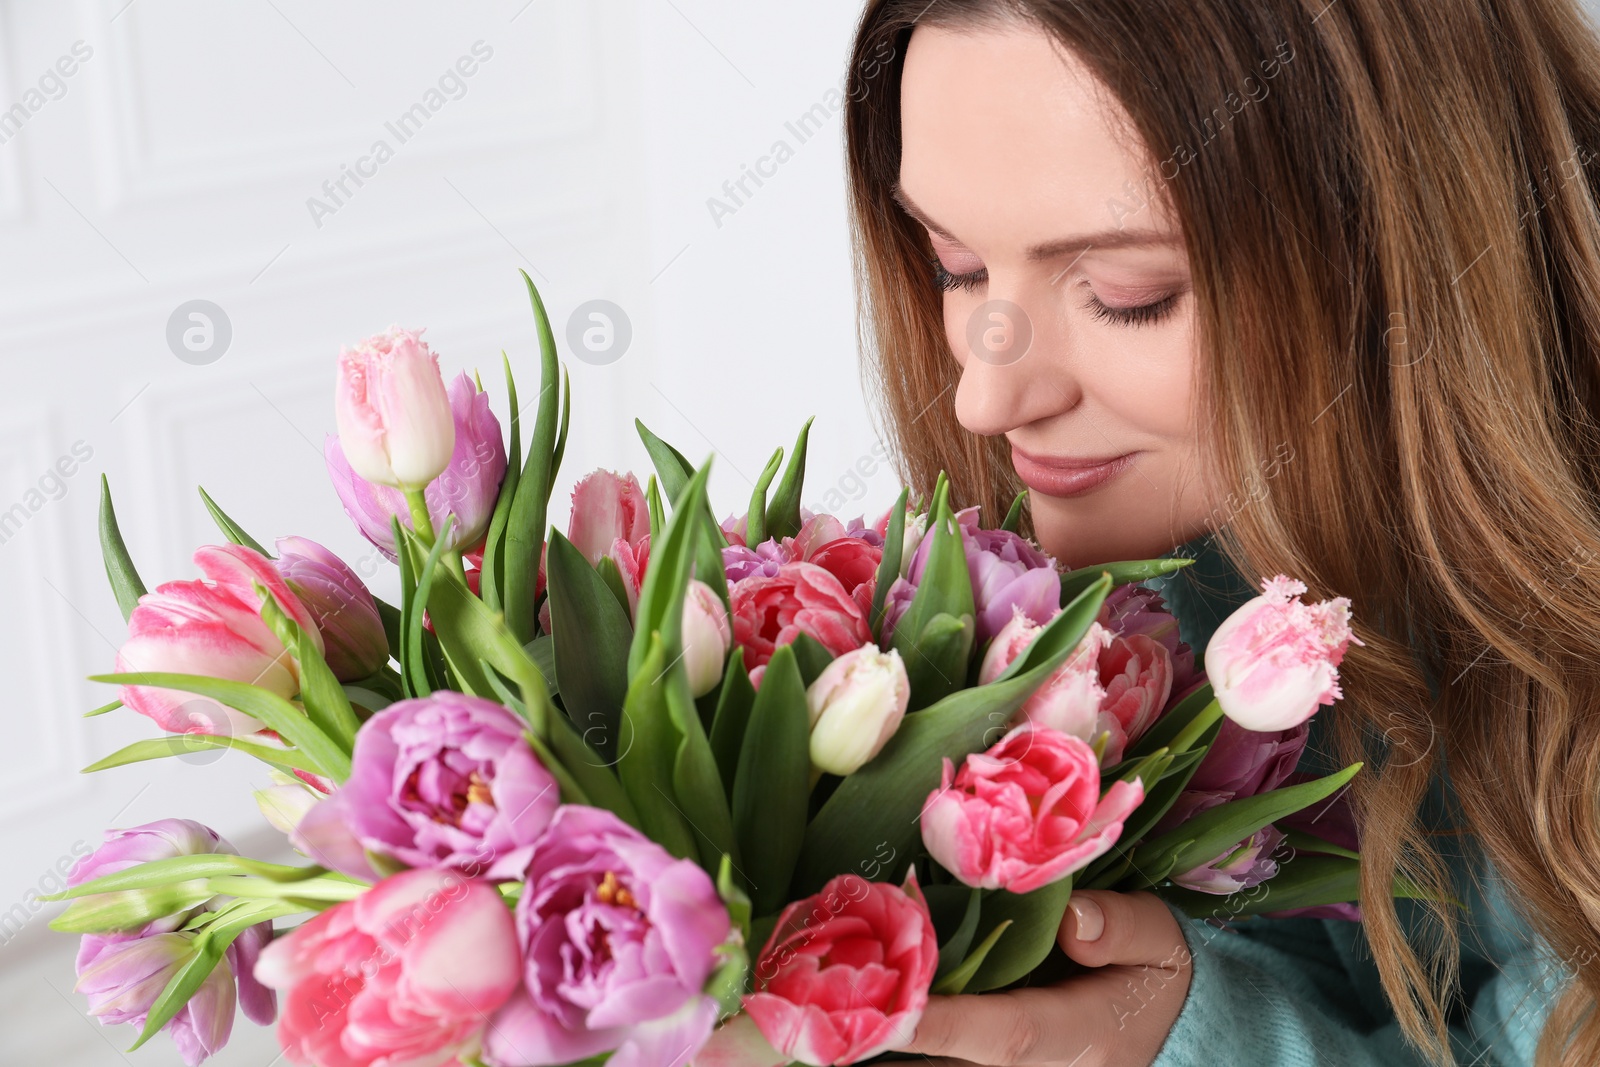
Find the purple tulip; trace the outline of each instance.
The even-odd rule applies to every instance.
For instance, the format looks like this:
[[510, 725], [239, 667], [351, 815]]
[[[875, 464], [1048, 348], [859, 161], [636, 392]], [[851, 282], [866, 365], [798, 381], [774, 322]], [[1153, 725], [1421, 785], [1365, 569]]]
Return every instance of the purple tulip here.
[[[215, 908], [215, 898], [189, 910], [156, 919], [133, 931], [83, 935], [77, 957], [78, 991], [89, 997], [89, 1012], [106, 1025], [129, 1023], [140, 1026], [173, 973], [189, 958], [193, 934], [177, 932], [198, 913]], [[227, 1042], [236, 1003], [254, 1023], [269, 1025], [276, 1016], [275, 994], [253, 978], [254, 962], [273, 935], [270, 921], [247, 928], [228, 948], [224, 958], [188, 1004], [163, 1027], [175, 1041], [188, 1067], [193, 1067]], [[66, 880], [71, 887], [148, 862], [181, 856], [217, 853], [236, 855], [237, 851], [212, 829], [192, 820], [166, 819], [127, 829], [106, 831], [106, 843], [76, 864]]]
[[568, 1064], [616, 1049], [611, 1067], [631, 1067], [690, 1062], [711, 1033], [718, 1014], [717, 1000], [701, 992], [718, 961], [716, 948], [730, 936], [730, 918], [709, 876], [692, 860], [678, 859], [606, 810], [571, 804], [561, 807], [534, 853], [516, 912], [517, 933], [524, 950], [524, 984], [493, 1017], [486, 1033], [483, 1059], [493, 1066]]
[[556, 781], [535, 755], [524, 736], [526, 724], [505, 707], [482, 698], [441, 690], [427, 697], [398, 701], [374, 715], [357, 733], [349, 780], [322, 805], [334, 805], [332, 820], [307, 819], [322, 827], [341, 818], [362, 846], [413, 867], [450, 868], [492, 880], [520, 880], [537, 839], [548, 826], [560, 798]]
[[1278, 867], [1273, 855], [1284, 840], [1284, 834], [1271, 824], [1259, 830], [1244, 842], [1208, 863], [1188, 871], [1170, 875], [1174, 883], [1198, 892], [1220, 895], [1226, 895], [1254, 887], [1276, 875]]
[[1201, 813], [1231, 800], [1253, 796], [1278, 788], [1295, 770], [1309, 734], [1309, 722], [1280, 731], [1261, 733], [1244, 729], [1229, 719], [1223, 717], [1217, 738], [1201, 761], [1186, 787], [1156, 827], [1158, 833], [1179, 825]]
[[300, 537], [279, 538], [275, 544], [280, 557], [274, 563], [285, 581], [310, 612], [324, 641], [326, 661], [337, 679], [343, 683], [371, 676], [389, 661], [388, 643], [374, 598], [356, 573], [339, 557], [314, 541]]
[[[981, 645], [1010, 623], [1016, 608], [1036, 624], [1043, 625], [1060, 611], [1060, 576], [1054, 560], [1020, 535], [1004, 530], [979, 528], [976, 508], [966, 508], [956, 514], [973, 591], [976, 616], [976, 644]], [[886, 641], [914, 597], [921, 580], [934, 539], [925, 535], [917, 548], [906, 577], [895, 581], [887, 594], [884, 631]]]
[[[424, 495], [436, 533], [449, 513], [457, 517], [446, 545], [451, 549], [471, 549], [485, 536], [507, 464], [500, 426], [489, 405], [488, 395], [480, 391], [464, 372], [449, 384], [448, 396], [455, 427], [454, 449], [447, 469], [427, 485]], [[405, 497], [399, 489], [366, 481], [352, 470], [337, 435], [327, 436], [324, 451], [328, 471], [345, 510], [362, 534], [392, 561], [397, 560], [390, 522], [391, 516], [398, 516], [402, 525], [413, 529]]]

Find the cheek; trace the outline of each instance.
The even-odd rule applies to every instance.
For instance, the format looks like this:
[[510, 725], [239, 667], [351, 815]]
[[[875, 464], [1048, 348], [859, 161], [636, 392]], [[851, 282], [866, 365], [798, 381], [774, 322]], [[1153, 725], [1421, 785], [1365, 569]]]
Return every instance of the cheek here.
[[[1092, 369], [1093, 389], [1106, 407], [1116, 413], [1127, 425], [1134, 426], [1153, 436], [1176, 441], [1194, 438], [1192, 403], [1195, 360], [1188, 329], [1170, 329], [1164, 336], [1152, 333], [1123, 345], [1112, 344], [1105, 352], [1086, 361]], [[1127, 331], [1136, 337], [1138, 331]]]

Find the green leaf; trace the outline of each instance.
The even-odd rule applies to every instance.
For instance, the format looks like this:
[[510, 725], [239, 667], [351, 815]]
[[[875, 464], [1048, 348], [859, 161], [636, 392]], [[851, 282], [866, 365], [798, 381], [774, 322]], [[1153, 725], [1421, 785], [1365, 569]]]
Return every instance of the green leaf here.
[[567, 714], [582, 734], [608, 760], [615, 758], [628, 677], [627, 665], [634, 632], [625, 607], [619, 604], [601, 576], [565, 537], [552, 528], [547, 549], [547, 579], [556, 672], [561, 683], [562, 701]]
[[797, 535], [801, 526], [801, 506], [809, 430], [815, 417], [806, 420], [799, 433], [787, 466], [766, 512], [766, 530], [768, 537], [780, 539]]
[[[55, 901], [154, 888], [214, 877], [236, 875], [249, 870], [242, 856], [218, 853], [207, 853], [176, 856], [141, 863], [104, 875], [54, 894], [40, 895], [39, 900]], [[258, 866], [274, 868], [276, 874], [301, 870], [297, 867], [262, 864], [258, 861], [250, 861]]]
[[536, 582], [555, 470], [554, 448], [559, 432], [559, 388], [556, 346], [549, 320], [537, 288], [525, 271], [521, 271], [535, 316], [541, 356], [540, 390], [535, 425], [513, 500], [504, 547], [506, 625], [520, 647], [536, 636]]
[[794, 880], [799, 891], [809, 893], [886, 843], [899, 856], [913, 857], [921, 851], [919, 817], [927, 798], [940, 784], [943, 758], [959, 763], [968, 754], [988, 748], [1004, 734], [1013, 715], [1040, 684], [1066, 660], [1094, 620], [1110, 584], [1101, 579], [1051, 620], [999, 678], [988, 685], [960, 690], [931, 707], [908, 716], [876, 757], [842, 782], [809, 825]]
[[[407, 639], [411, 662], [419, 664], [425, 662], [424, 635], [425, 616], [449, 532], [456, 517], [452, 514], [447, 516], [434, 544], [427, 552], [410, 605], [409, 628]], [[411, 549], [413, 555], [420, 554], [422, 542], [410, 530], [397, 530]], [[427, 696], [435, 687], [429, 679], [419, 678], [415, 680], [418, 696]], [[474, 679], [480, 684], [472, 685], [469, 676], [460, 680], [467, 683], [466, 687], [479, 695], [486, 691], [486, 683], [480, 678]], [[436, 621], [434, 634], [442, 643], [444, 638]]]
[[833, 661], [836, 657], [811, 635], [802, 632], [797, 634], [793, 642], [786, 647], [791, 648], [800, 671], [802, 685], [808, 688]]
[[108, 892], [80, 896], [48, 924], [51, 929], [65, 933], [106, 933], [140, 929], [155, 920], [182, 913], [200, 905], [216, 894], [204, 879], [171, 883], [137, 890]]
[[754, 547], [767, 540], [766, 514], [768, 490], [782, 463], [784, 451], [780, 446], [773, 454], [764, 468], [753, 489], [747, 513], [745, 541], [747, 545]]
[[877, 574], [870, 618], [870, 629], [876, 641], [882, 643], [882, 627], [889, 590], [900, 575], [904, 545], [904, 534], [909, 488], [903, 488], [890, 512], [884, 540], [883, 551]]
[[123, 707], [122, 701], [118, 699], [84, 713], [82, 717], [86, 718], [100, 716]]
[[1075, 596], [1105, 572], [1111, 575], [1113, 588], [1131, 582], [1141, 582], [1173, 573], [1193, 563], [1190, 558], [1161, 558], [1145, 560], [1119, 562], [1076, 569], [1063, 575], [1061, 581], [1061, 591], [1063, 603]]
[[220, 508], [202, 487], [197, 487], [204, 504], [212, 518], [223, 534], [231, 543], [249, 548], [269, 559], [275, 558], [264, 547], [247, 533]]
[[195, 733], [184, 733], [137, 741], [83, 768], [80, 773], [89, 773], [130, 764], [172, 756], [183, 755], [206, 749], [232, 749], [237, 750], [287, 772], [311, 769], [298, 760], [295, 752], [266, 745], [244, 741], [230, 735], [214, 735]]
[[685, 818], [695, 835], [701, 866], [709, 872], [715, 871], [723, 855], [731, 855], [737, 864], [740, 854], [726, 792], [689, 686], [686, 669], [680, 660], [669, 665], [666, 671], [666, 695], [668, 711], [680, 736], [672, 774], [672, 791]]
[[139, 598], [146, 590], [131, 559], [116, 520], [107, 478], [102, 473], [99, 518], [99, 532], [104, 564], [109, 582], [125, 620], [130, 616]]
[[1248, 838], [1264, 826], [1303, 809], [1333, 794], [1351, 780], [1363, 764], [1356, 762], [1333, 774], [1311, 781], [1228, 802], [1203, 812], [1179, 826], [1139, 846], [1131, 857], [1132, 866], [1141, 878], [1152, 884], [1168, 876], [1172, 871], [1187, 871], [1211, 861]]
[[741, 933], [743, 940], [748, 944], [750, 935], [750, 924], [752, 917], [752, 904], [750, 898], [736, 883], [733, 877], [731, 857], [725, 855], [719, 863], [716, 879], [716, 884], [719, 895], [727, 907], [733, 924]]
[[[522, 696], [521, 714], [525, 716], [535, 735], [541, 738], [547, 736], [550, 713], [550, 699], [543, 675], [526, 649], [513, 636], [503, 616], [491, 610], [465, 586], [451, 568], [438, 568], [438, 578], [430, 594], [430, 614], [439, 633], [456, 650], [452, 655], [476, 664], [483, 659], [518, 686]], [[485, 691], [493, 691], [488, 678], [483, 676]]]
[[[940, 948], [937, 972], [939, 978], [947, 975], [966, 959], [976, 933], [981, 911], [981, 889], [973, 888], [967, 892], [967, 902], [960, 923], [945, 944]], [[930, 886], [925, 894], [935, 888]]]
[[667, 706], [666, 687], [662, 683], [667, 661], [659, 632], [651, 633], [643, 660], [631, 674], [631, 680], [624, 706], [622, 736], [630, 739], [616, 762], [618, 776], [641, 821], [641, 830], [677, 857], [697, 858], [697, 842], [681, 809], [672, 800], [672, 778], [680, 737]]
[[1285, 844], [1294, 850], [1296, 854], [1307, 853], [1326, 854], [1356, 860], [1360, 858], [1358, 852], [1334, 844], [1311, 834], [1298, 830], [1283, 830]]
[[1019, 532], [1021, 520], [1028, 498], [1028, 494], [1025, 489], [1015, 497], [999, 529], [1015, 533]]
[[1142, 757], [1160, 748], [1167, 747], [1200, 715], [1212, 701], [1213, 693], [1210, 681], [1205, 681], [1153, 724], [1128, 751], [1129, 758]]
[[709, 462], [691, 477], [676, 500], [673, 512], [659, 541], [652, 541], [650, 562], [640, 591], [635, 616], [635, 631], [628, 661], [630, 678], [635, 678], [651, 641], [659, 632], [669, 664], [681, 654], [682, 608], [698, 538], [700, 514], [704, 507], [706, 485], [710, 467]]
[[661, 498], [659, 483], [656, 476], [652, 475], [648, 480], [645, 493], [650, 520], [650, 530], [652, 543], [659, 539], [665, 526], [666, 520], [665, 508]]
[[736, 644], [730, 649], [723, 681], [720, 688], [710, 734], [710, 742], [721, 780], [729, 789], [731, 802], [731, 788], [735, 780], [744, 738], [756, 694], [743, 663], [743, 649]]
[[345, 693], [309, 634], [286, 614], [265, 588], [257, 584], [256, 590], [262, 601], [261, 616], [298, 663], [301, 682], [301, 701], [311, 722], [348, 752], [353, 751], [354, 738], [360, 724]]
[[787, 891], [805, 831], [810, 784], [809, 719], [805, 689], [792, 647], [786, 644], [775, 649], [755, 698], [743, 743], [733, 787], [733, 820], [744, 868], [752, 886], [751, 897], [758, 915], [779, 910], [787, 901]]
[[552, 754], [568, 772], [587, 797], [591, 805], [609, 810], [633, 826], [642, 828], [642, 822], [610, 763], [581, 737], [574, 726], [562, 717], [551, 716], [550, 749]]
[[[926, 706], [961, 688], [966, 683], [966, 666], [971, 654], [971, 638], [961, 636], [975, 625], [974, 597], [962, 533], [949, 505], [947, 482], [941, 482], [936, 491], [926, 537], [932, 540], [915, 596], [896, 624], [891, 644], [902, 655], [911, 684], [913, 709]], [[948, 616], [951, 621], [936, 621], [939, 615]]]
[[[1175, 886], [1162, 887], [1158, 893], [1192, 917], [1199, 919], [1216, 918], [1225, 920], [1271, 912], [1359, 901], [1359, 860], [1344, 856], [1298, 854], [1280, 865], [1278, 875], [1255, 887], [1225, 896], [1201, 893]], [[1390, 893], [1397, 898], [1427, 899], [1428, 895], [1419, 887], [1403, 878], [1395, 877]]]
[[934, 983], [930, 992], [941, 995], [958, 995], [965, 991], [968, 984], [977, 973], [1000, 938], [1014, 923], [1014, 919], [1006, 919], [999, 922], [964, 961]]
[[502, 360], [506, 384], [510, 424], [507, 465], [486, 536], [482, 560], [481, 597], [492, 611], [502, 611], [504, 606], [505, 537], [522, 465], [521, 447], [520, 410], [514, 378], [508, 356], [502, 350]]
[[1043, 961], [1056, 941], [1060, 925], [1072, 891], [1073, 879], [1069, 876], [1025, 894], [1017, 894], [1002, 890], [986, 892], [982, 906], [983, 917], [991, 932], [1003, 922], [1011, 924], [991, 949], [966, 986], [966, 992], [979, 993], [1004, 987], [1029, 974]]
[[694, 473], [694, 467], [683, 454], [648, 429], [641, 420], [635, 419], [635, 425], [660, 479], [660, 486], [667, 499], [676, 500], [680, 495]]
[[271, 691], [252, 685], [202, 676], [162, 672], [134, 672], [91, 676], [90, 680], [114, 685], [140, 685], [179, 690], [208, 697], [254, 718], [275, 732], [296, 749], [301, 761], [310, 761], [312, 770], [341, 783], [349, 776], [351, 760], [342, 747], [308, 719], [300, 709]]

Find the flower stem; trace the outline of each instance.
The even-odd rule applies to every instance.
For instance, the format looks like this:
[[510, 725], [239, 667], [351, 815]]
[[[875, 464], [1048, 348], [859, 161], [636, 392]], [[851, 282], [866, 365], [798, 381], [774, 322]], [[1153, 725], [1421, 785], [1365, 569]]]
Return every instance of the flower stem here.
[[1167, 747], [1173, 754], [1187, 751], [1197, 742], [1201, 735], [1222, 717], [1223, 713], [1218, 701], [1214, 699], [1187, 724]]
[[430, 549], [434, 541], [434, 529], [423, 489], [403, 489], [408, 504], [413, 530]]

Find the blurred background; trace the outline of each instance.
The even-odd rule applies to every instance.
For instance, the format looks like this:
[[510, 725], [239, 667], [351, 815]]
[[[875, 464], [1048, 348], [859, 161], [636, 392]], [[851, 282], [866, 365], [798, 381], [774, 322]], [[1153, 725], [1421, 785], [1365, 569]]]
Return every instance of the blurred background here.
[[[101, 1028], [72, 989], [75, 938], [46, 929], [58, 906], [37, 901], [108, 828], [179, 816], [208, 822], [245, 853], [273, 858], [283, 839], [264, 825], [246, 787], [269, 784], [260, 764], [236, 754], [199, 753], [82, 776], [78, 768], [156, 730], [129, 710], [82, 718], [116, 694], [84, 677], [111, 669], [125, 629], [101, 567], [95, 527], [100, 476], [108, 477], [128, 544], [147, 584], [198, 576], [190, 552], [219, 538], [195, 490], [200, 484], [257, 539], [309, 535], [352, 561], [380, 595], [396, 596], [395, 574], [348, 522], [325, 475], [321, 443], [334, 424], [331, 391], [338, 348], [395, 324], [424, 328], [448, 375], [478, 369], [505, 419], [499, 352], [507, 352], [529, 399], [537, 393], [537, 346], [519, 267], [539, 284], [573, 380], [574, 427], [551, 520], [564, 525], [571, 480], [594, 467], [650, 470], [631, 423], [636, 415], [695, 460], [716, 453], [712, 490], [718, 516], [742, 510], [763, 461], [814, 414], [805, 503], [847, 515], [882, 512], [896, 491], [859, 383], [845, 211], [840, 114], [848, 45], [860, 0], [752, 7], [732, 0], [511, 0], [465, 4], [290, 0], [0, 0], [0, 584], [4, 743], [0, 748], [0, 1062], [71, 1067], [181, 1064], [164, 1034], [131, 1054], [132, 1028]], [[278, 1055], [270, 1034], [240, 1019], [216, 1067], [269, 1067]]]

